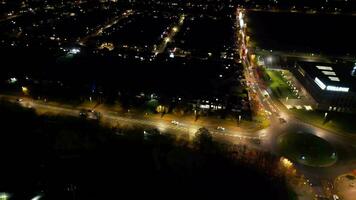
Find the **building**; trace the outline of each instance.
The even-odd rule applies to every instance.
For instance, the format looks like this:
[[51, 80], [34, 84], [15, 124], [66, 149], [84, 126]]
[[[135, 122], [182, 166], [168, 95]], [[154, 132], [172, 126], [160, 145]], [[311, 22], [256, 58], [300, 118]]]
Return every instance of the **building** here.
[[303, 62], [295, 62], [294, 66], [290, 68], [292, 72], [298, 80], [302, 83], [305, 88], [316, 101], [318, 109], [331, 111], [344, 112], [356, 112], [356, 63], [331, 63]]

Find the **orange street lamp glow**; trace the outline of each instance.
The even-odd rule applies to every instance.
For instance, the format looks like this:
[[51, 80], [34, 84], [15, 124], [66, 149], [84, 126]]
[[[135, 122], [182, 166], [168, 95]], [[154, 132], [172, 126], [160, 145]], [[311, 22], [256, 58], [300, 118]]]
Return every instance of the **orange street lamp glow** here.
[[27, 94], [29, 90], [28, 89], [27, 87], [22, 86], [22, 92], [26, 94]]

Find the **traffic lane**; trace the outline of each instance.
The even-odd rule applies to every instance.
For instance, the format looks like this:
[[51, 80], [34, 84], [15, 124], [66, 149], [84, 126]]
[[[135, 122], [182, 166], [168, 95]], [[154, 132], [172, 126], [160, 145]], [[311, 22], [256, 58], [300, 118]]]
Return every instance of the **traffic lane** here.
[[[226, 131], [219, 131], [214, 127], [209, 126], [208, 124], [201, 126], [193, 125], [195, 124], [184, 123], [176, 125], [171, 123], [160, 120], [152, 120], [144, 119], [119, 116], [114, 112], [107, 111], [102, 111], [101, 115], [104, 120], [106, 118], [116, 120], [117, 122], [133, 124], [137, 124], [155, 127], [160, 131], [173, 130], [183, 131], [192, 134], [197, 132], [199, 128], [204, 127], [208, 129], [213, 135], [223, 135], [228, 136], [234, 138], [257, 139], [264, 138], [261, 135], [248, 133], [225, 130]], [[79, 117], [79, 113], [81, 109], [77, 108], [70, 108], [59, 106], [50, 105], [43, 102], [39, 102], [27, 100], [24, 100], [19, 104], [25, 107], [32, 108], [42, 113], [51, 112], [58, 114], [77, 116]]]

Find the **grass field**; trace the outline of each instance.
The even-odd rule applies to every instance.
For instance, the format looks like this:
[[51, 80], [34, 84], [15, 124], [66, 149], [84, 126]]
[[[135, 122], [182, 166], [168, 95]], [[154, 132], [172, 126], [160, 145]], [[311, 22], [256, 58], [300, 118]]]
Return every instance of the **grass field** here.
[[329, 130], [345, 134], [355, 135], [356, 137], [356, 122], [355, 124], [356, 115], [344, 113], [330, 112], [329, 111], [326, 120], [324, 119], [325, 111], [317, 111], [319, 110], [309, 111], [292, 109], [291, 111], [299, 118], [303, 119], [309, 123], [319, 126], [320, 126]]
[[312, 134], [306, 133], [288, 133], [283, 135], [278, 138], [278, 146], [281, 153], [286, 157], [292, 160], [300, 163], [305, 165], [317, 167], [323, 167], [333, 165], [337, 160], [337, 155], [333, 147], [326, 141]]
[[266, 70], [266, 72], [268, 75], [270, 79], [269, 81], [269, 85], [268, 85], [274, 94], [279, 98], [287, 98], [285, 97], [291, 98], [295, 98], [297, 97], [284, 79], [281, 74], [281, 71], [273, 70]]

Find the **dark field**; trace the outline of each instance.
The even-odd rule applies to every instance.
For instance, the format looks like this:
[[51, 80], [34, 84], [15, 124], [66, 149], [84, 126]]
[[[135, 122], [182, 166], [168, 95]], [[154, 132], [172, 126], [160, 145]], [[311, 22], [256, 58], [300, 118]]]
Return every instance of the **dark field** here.
[[356, 51], [355, 47], [356, 43], [355, 37], [356, 33], [356, 29], [353, 27], [356, 21], [356, 17], [352, 16], [336, 15], [328, 15], [318, 14], [314, 15], [308, 14], [277, 13], [251, 12], [247, 14], [248, 16], [248, 22], [247, 22], [252, 40], [256, 42], [258, 47], [265, 49], [281, 50], [302, 52], [311, 53], [321, 53], [335, 55], [345, 55], [347, 54], [356, 55]]

